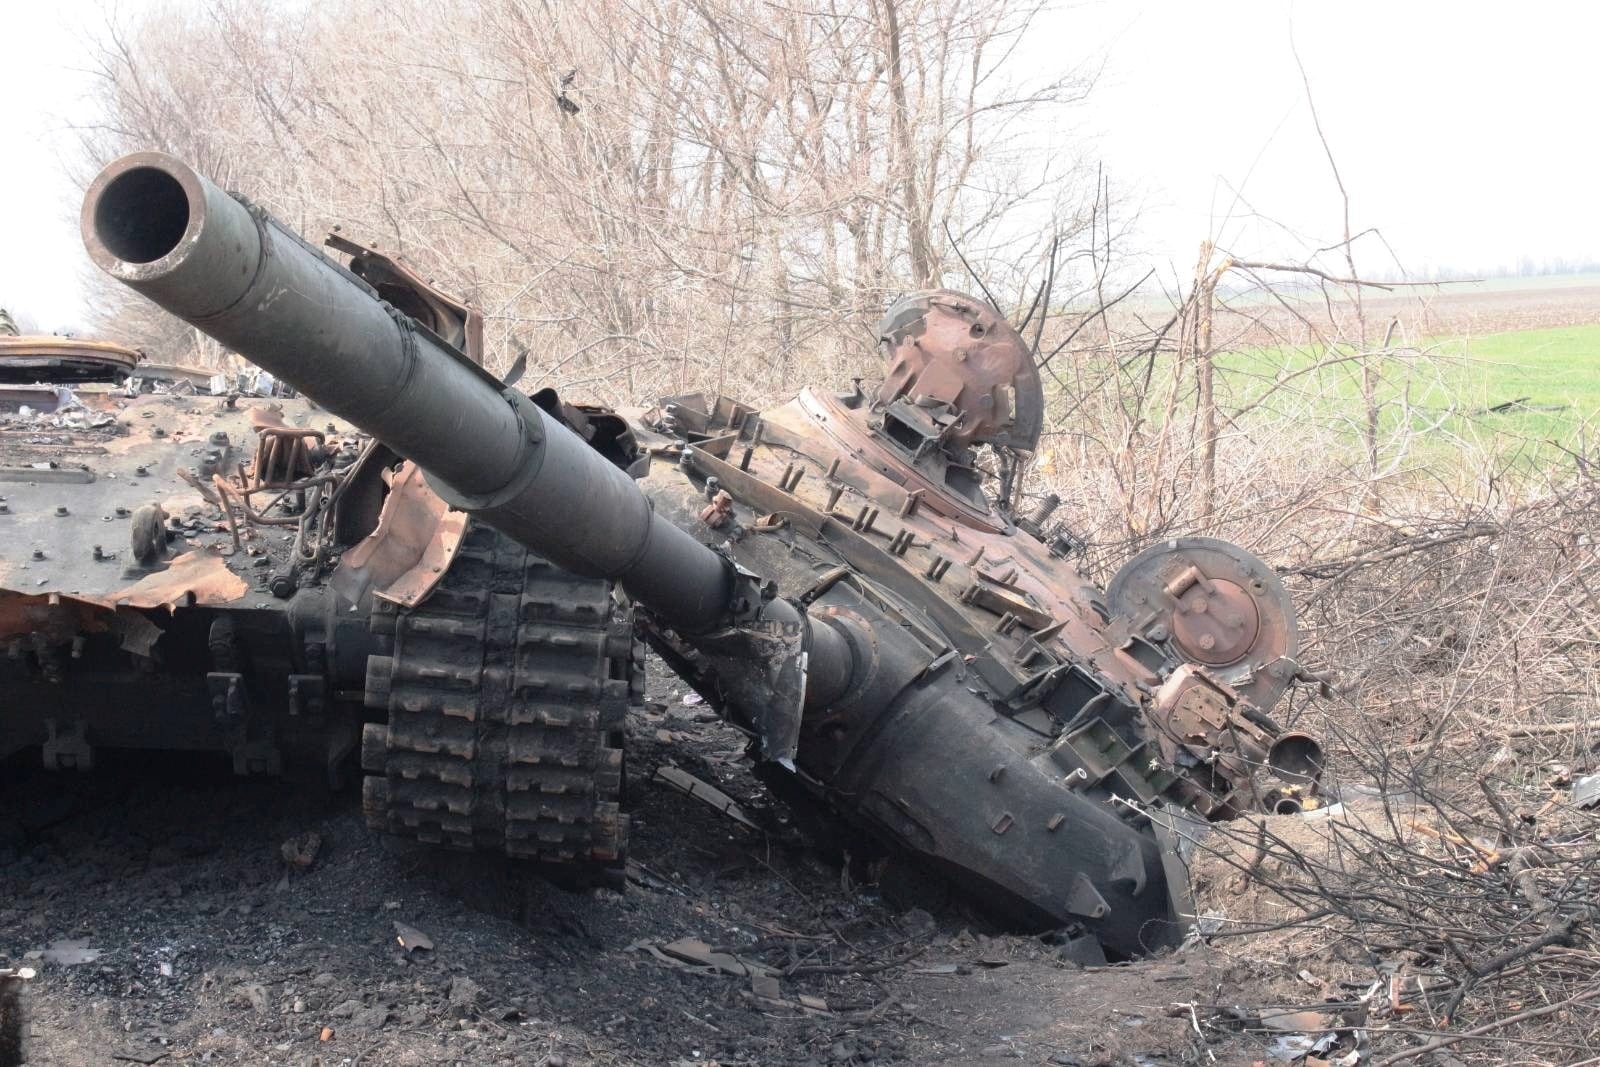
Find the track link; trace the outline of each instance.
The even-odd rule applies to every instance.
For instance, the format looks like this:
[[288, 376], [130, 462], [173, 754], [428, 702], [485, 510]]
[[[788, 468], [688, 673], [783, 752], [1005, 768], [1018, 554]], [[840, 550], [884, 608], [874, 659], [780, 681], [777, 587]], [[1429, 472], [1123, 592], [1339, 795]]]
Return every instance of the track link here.
[[368, 724], [363, 735], [364, 807], [369, 827], [451, 848], [489, 850], [569, 868], [574, 874], [616, 872], [624, 861], [628, 824], [620, 809], [624, 720], [629, 706], [643, 696], [642, 648], [634, 637], [631, 612], [616, 605], [609, 581], [580, 578], [556, 567], [488, 527], [472, 522], [448, 572], [424, 603], [408, 611], [386, 605], [374, 611], [374, 630], [393, 634], [393, 654], [368, 660], [368, 704], [388, 709], [387, 722]]

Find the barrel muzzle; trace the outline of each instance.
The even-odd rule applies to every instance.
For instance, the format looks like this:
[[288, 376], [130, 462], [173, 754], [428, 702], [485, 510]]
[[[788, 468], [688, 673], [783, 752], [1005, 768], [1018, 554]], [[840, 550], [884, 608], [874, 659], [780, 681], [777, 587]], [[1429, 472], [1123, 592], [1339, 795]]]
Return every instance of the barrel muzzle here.
[[80, 218], [82, 237], [92, 261], [107, 274], [169, 308], [177, 304], [184, 319], [206, 318], [233, 306], [249, 289], [260, 261], [261, 239], [256, 217], [182, 161], [161, 152], [140, 152], [113, 161], [94, 180], [87, 191]]

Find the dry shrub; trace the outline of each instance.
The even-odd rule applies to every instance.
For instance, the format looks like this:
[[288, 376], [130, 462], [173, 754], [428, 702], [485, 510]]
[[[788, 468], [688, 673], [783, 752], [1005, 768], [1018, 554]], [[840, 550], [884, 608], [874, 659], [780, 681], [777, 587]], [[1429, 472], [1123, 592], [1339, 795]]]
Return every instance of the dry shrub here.
[[1269, 988], [1290, 991], [1275, 1001], [1326, 1011], [1365, 1034], [1363, 1063], [1399, 1063], [1448, 1046], [1457, 1062], [1504, 1063], [1574, 1063], [1600, 1053], [1600, 943], [1595, 935], [1599, 819], [1557, 796], [1537, 809], [1520, 807], [1521, 786], [1480, 772], [1459, 777], [1469, 791], [1429, 785], [1416, 766], [1393, 763], [1376, 747], [1361, 771], [1379, 784], [1365, 789], [1346, 785], [1344, 803], [1304, 816], [1262, 817], [1221, 827], [1202, 840], [1192, 865], [1200, 922], [1215, 950], [1248, 964]]
[[[1600, 819], [1572, 803], [1573, 782], [1594, 771], [1600, 735], [1600, 635], [1595, 530], [1600, 528], [1600, 485], [1586, 455], [1552, 442], [1515, 440], [1451, 402], [1446, 369], [1419, 347], [1362, 341], [1351, 301], [1336, 294], [1315, 322], [1294, 320], [1318, 340], [1291, 353], [1271, 351], [1291, 369], [1216, 391], [1214, 495], [1205, 500], [1205, 428], [1196, 371], [1214, 352], [1191, 341], [1192, 301], [1177, 307], [1172, 328], [1096, 337], [1058, 382], [1057, 416], [1039, 480], [1064, 497], [1088, 567], [1102, 579], [1144, 544], [1194, 531], [1226, 536], [1253, 549], [1278, 570], [1296, 601], [1303, 634], [1301, 661], [1334, 685], [1332, 700], [1294, 693], [1274, 716], [1323, 735], [1330, 748], [1333, 812], [1222, 825], [1201, 843], [1193, 871], [1208, 940], [1262, 978], [1261, 1004], [1322, 1006], [1371, 1038], [1359, 1062], [1401, 1062], [1447, 1052], [1459, 1062], [1575, 1063], [1600, 1054], [1600, 947], [1595, 938]], [[1377, 420], [1370, 424], [1343, 365], [1376, 376]], [[1258, 315], [1248, 324], [1257, 345], [1277, 340]]]

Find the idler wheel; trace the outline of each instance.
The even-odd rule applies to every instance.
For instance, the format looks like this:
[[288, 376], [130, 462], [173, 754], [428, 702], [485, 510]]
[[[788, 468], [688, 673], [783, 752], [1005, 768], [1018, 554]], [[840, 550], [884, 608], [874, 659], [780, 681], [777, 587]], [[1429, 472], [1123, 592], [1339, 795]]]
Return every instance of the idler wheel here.
[[1111, 616], [1122, 621], [1131, 633], [1159, 646], [1174, 660], [1201, 665], [1264, 711], [1276, 702], [1294, 678], [1299, 642], [1292, 601], [1279, 579], [1265, 563], [1236, 545], [1210, 537], [1182, 537], [1159, 543], [1136, 556], [1119, 571], [1106, 589]]
[[1171, 622], [1172, 639], [1190, 659], [1208, 666], [1226, 666], [1244, 657], [1255, 644], [1260, 628], [1260, 613], [1253, 598], [1238, 584], [1225, 580], [1213, 580], [1205, 583], [1195, 582], [1179, 598]]

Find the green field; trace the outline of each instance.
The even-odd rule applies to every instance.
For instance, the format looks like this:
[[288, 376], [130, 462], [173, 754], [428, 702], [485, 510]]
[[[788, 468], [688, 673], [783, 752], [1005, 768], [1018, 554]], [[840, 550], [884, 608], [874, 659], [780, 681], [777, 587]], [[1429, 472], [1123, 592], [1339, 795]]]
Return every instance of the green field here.
[[[1401, 354], [1383, 357], [1368, 364], [1377, 376], [1380, 434], [1389, 439], [1405, 428], [1423, 435], [1422, 446], [1450, 447], [1468, 440], [1493, 452], [1529, 461], [1559, 452], [1555, 444], [1575, 449], [1600, 418], [1600, 324], [1431, 340]], [[1225, 405], [1264, 417], [1293, 412], [1347, 429], [1357, 440], [1365, 420], [1362, 398], [1362, 366], [1354, 354], [1279, 347], [1218, 355]]]
[[1452, 361], [1454, 385], [1463, 406], [1475, 411], [1526, 398], [1523, 404], [1511, 411], [1477, 417], [1481, 423], [1514, 433], [1569, 442], [1580, 425], [1600, 417], [1600, 324], [1491, 334], [1465, 341], [1455, 340], [1440, 343], [1439, 355]]

